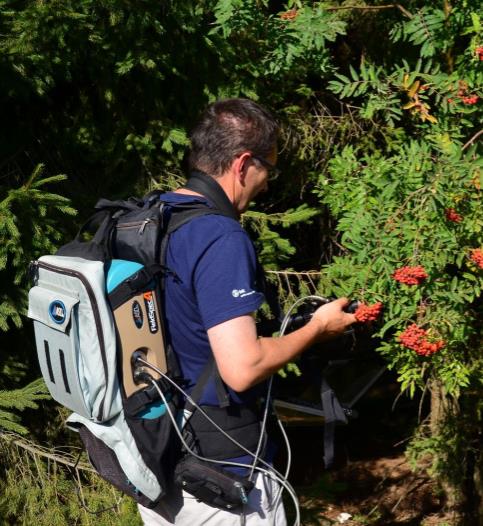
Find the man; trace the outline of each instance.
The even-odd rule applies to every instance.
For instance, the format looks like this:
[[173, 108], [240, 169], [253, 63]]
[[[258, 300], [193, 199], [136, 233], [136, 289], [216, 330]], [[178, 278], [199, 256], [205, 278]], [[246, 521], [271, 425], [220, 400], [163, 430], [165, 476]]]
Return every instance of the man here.
[[[274, 119], [263, 107], [248, 99], [229, 99], [216, 102], [208, 107], [191, 135], [190, 170], [203, 173], [217, 183], [217, 188], [233, 210], [233, 218], [222, 215], [205, 215], [192, 220], [175, 231], [170, 238], [167, 251], [167, 266], [177, 274], [166, 282], [166, 328], [169, 342], [177, 355], [183, 375], [193, 388], [209, 360], [214, 357], [219, 375], [228, 391], [231, 408], [235, 407], [240, 414], [246, 409], [253, 407], [263, 381], [315, 343], [340, 335], [355, 321], [355, 317], [343, 311], [349, 300], [340, 299], [323, 306], [314, 313], [312, 320], [299, 330], [282, 337], [258, 337], [254, 316], [264, 299], [255, 251], [249, 238], [236, 219], [245, 211], [256, 195], [268, 189], [270, 174], [276, 169], [277, 153], [276, 144], [278, 128]], [[259, 474], [254, 477], [256, 483], [242, 512], [230, 512], [199, 502], [188, 494], [175, 491], [154, 511], [139, 507], [145, 525], [239, 525], [242, 515], [246, 525], [271, 524], [286, 525], [285, 517], [281, 500], [273, 510], [278, 485], [265, 475]], [[173, 204], [202, 202], [214, 206], [206, 198], [188, 186], [162, 196], [163, 200]], [[213, 414], [221, 411], [214, 379], [204, 389], [200, 403], [205, 408], [213, 408]], [[242, 451], [236, 452], [228, 442], [226, 452], [222, 457], [249, 466], [254, 460]], [[249, 422], [240, 435], [249, 450], [254, 451], [257, 442], [250, 438], [254, 422]], [[205, 450], [209, 450], [219, 433], [207, 431], [200, 440]], [[259, 430], [259, 420], [254, 423]]]

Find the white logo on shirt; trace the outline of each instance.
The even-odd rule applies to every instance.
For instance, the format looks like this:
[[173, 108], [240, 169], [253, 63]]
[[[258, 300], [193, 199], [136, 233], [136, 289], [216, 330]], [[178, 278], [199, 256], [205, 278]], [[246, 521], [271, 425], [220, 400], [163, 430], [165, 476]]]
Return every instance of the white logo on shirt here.
[[242, 298], [251, 295], [255, 293], [255, 291], [250, 291], [248, 292], [244, 289], [236, 289], [232, 290], [232, 296], [235, 298], [241, 297]]

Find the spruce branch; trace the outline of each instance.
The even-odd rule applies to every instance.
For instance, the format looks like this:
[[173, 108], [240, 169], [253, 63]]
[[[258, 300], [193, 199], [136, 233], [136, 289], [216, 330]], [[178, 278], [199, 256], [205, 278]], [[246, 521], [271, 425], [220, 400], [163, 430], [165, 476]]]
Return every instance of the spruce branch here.
[[17, 307], [12, 299], [4, 295], [0, 295], [0, 330], [7, 332], [9, 328], [7, 321], [9, 318], [13, 322], [16, 327], [19, 328], [22, 326], [22, 321]]
[[33, 189], [38, 189], [38, 188], [47, 184], [52, 183], [60, 182], [66, 180], [67, 180], [67, 175], [63, 174], [57, 174], [59, 175], [51, 176], [47, 177], [37, 181], [34, 181], [32, 185], [31, 185]]
[[88, 463], [77, 461], [78, 456], [78, 452], [68, 453], [63, 453], [58, 450], [61, 448], [48, 448], [40, 445], [28, 440], [13, 432], [0, 432], [0, 438], [6, 445], [15, 446], [24, 450], [34, 456], [45, 458], [66, 466], [82, 471], [97, 473]]
[[315, 216], [320, 214], [320, 211], [313, 208], [311, 208], [304, 204], [295, 209], [290, 209], [280, 213], [268, 213], [251, 210], [245, 212], [244, 217], [247, 219], [263, 222], [270, 222], [274, 224], [280, 224], [284, 226], [290, 226], [297, 223], [303, 223], [308, 221]]
[[27, 181], [24, 185], [24, 189], [28, 189], [33, 185], [37, 178], [41, 176], [43, 172], [44, 168], [44, 164], [43, 163], [39, 163], [33, 170], [31, 175]]
[[70, 198], [44, 190], [45, 185], [65, 181], [66, 175], [43, 177], [43, 165], [39, 164], [33, 171], [27, 182], [18, 188], [10, 188], [0, 185], [0, 272], [4, 272], [2, 282], [4, 286], [0, 288], [0, 330], [7, 331], [10, 322], [20, 328], [22, 324], [21, 314], [25, 314], [27, 301], [28, 279], [26, 270], [30, 261], [42, 254], [52, 253], [62, 238], [62, 234], [57, 227], [59, 212], [65, 215], [72, 216], [76, 214], [76, 210], [72, 208]]
[[10, 431], [18, 433], [20, 435], [24, 435], [28, 434], [28, 430], [26, 427], [19, 423], [19, 419], [18, 416], [0, 409], [0, 429], [7, 429]]
[[27, 408], [38, 409], [37, 401], [50, 398], [47, 388], [42, 379], [38, 379], [23, 388], [6, 391], [0, 389], [0, 428], [16, 432], [22, 435], [28, 434], [28, 430], [20, 424], [18, 415], [4, 409], [14, 409], [21, 412]]

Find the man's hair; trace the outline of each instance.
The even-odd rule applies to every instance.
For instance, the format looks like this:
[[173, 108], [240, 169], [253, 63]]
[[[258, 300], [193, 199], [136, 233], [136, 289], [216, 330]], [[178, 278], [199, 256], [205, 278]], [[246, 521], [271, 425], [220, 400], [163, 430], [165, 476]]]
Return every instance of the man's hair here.
[[270, 154], [276, 144], [278, 129], [278, 125], [273, 116], [265, 109], [252, 100], [239, 98], [219, 100], [207, 107], [200, 120], [191, 133], [191, 148], [189, 156], [189, 169], [194, 170], [200, 170], [214, 177], [218, 177], [228, 169], [235, 157], [245, 151], [249, 151], [256, 156], [266, 157]]

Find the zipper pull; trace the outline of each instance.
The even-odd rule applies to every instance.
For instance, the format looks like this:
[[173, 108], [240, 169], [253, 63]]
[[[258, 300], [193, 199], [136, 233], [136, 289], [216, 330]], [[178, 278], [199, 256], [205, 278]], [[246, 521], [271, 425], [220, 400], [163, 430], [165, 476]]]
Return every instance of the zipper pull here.
[[139, 235], [143, 235], [144, 230], [147, 224], [152, 220], [149, 219], [145, 219], [147, 220], [144, 220], [139, 229], [138, 232]]
[[235, 483], [234, 481], [234, 486], [237, 488], [240, 495], [240, 499], [243, 504], [247, 504], [248, 503], [248, 499], [247, 495], [243, 486], [240, 482], [236, 481]]

